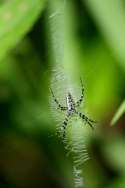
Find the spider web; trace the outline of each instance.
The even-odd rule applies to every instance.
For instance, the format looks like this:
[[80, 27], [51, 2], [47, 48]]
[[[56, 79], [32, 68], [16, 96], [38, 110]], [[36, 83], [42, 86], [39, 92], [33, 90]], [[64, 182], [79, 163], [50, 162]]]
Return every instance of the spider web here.
[[[66, 101], [66, 97], [68, 92], [70, 92], [72, 94], [74, 101], [77, 101], [80, 97], [81, 93], [81, 89], [80, 80], [79, 83], [79, 88], [76, 84], [72, 84], [71, 81], [70, 77], [63, 72], [65, 72], [63, 67], [58, 67], [54, 69], [53, 68], [52, 75], [50, 86], [53, 91], [54, 94], [56, 99], [57, 99], [60, 104], [60, 105], [65, 107], [67, 106]], [[50, 96], [50, 100], [51, 112], [54, 118], [57, 122], [57, 129], [59, 129], [61, 127], [64, 120], [66, 116], [66, 111], [62, 111], [59, 109], [57, 109], [57, 105], [54, 100], [51, 94]], [[72, 116], [70, 121], [69, 119], [69, 124], [71, 120], [72, 122]], [[77, 116], [74, 117], [78, 118]]]
[[[76, 83], [74, 78], [70, 78], [69, 72], [65, 70], [61, 64], [64, 64], [64, 29], [63, 25], [64, 19], [63, 14], [64, 6], [63, 9], [57, 9], [54, 13], [53, 10], [51, 15], [50, 13], [49, 22], [50, 30], [51, 50], [53, 55], [52, 55], [51, 59], [53, 60], [52, 63], [56, 65], [51, 74], [50, 86], [56, 98], [62, 106], [66, 106], [66, 96], [69, 91], [72, 94], [74, 101], [77, 101], [81, 95], [81, 91], [80, 78]], [[88, 153], [86, 148], [87, 142], [87, 138], [86, 140], [87, 132], [85, 131], [89, 130], [90, 132], [90, 127], [88, 126], [84, 126], [84, 123], [80, 120], [78, 116], [73, 116], [68, 123], [66, 130], [66, 135], [64, 139], [62, 136], [59, 135], [64, 134], [63, 133], [62, 124], [66, 116], [66, 112], [65, 111], [63, 112], [59, 110], [57, 110], [57, 106], [51, 94], [50, 95], [50, 103], [51, 113], [53, 117], [56, 122], [55, 124], [57, 135], [58, 135], [60, 136], [60, 140], [64, 143], [64, 146], [66, 150], [67, 156], [71, 155], [72, 157], [73, 169], [73, 173], [74, 187], [77, 188], [84, 187], [85, 183], [84, 184], [83, 173], [83, 163], [89, 159]]]
[[[85, 161], [89, 159], [88, 153], [86, 147], [86, 138], [88, 134], [87, 130], [88, 131], [90, 131], [90, 127], [85, 125], [77, 116], [73, 116], [69, 121], [66, 130], [66, 137], [64, 138], [60, 135], [63, 135], [63, 129], [61, 129], [62, 125], [63, 122], [66, 116], [66, 111], [62, 112], [61, 110], [57, 109], [57, 105], [50, 94], [50, 98], [51, 112], [53, 116], [56, 121], [56, 125], [57, 133], [61, 138], [65, 148], [67, 152], [67, 156], [71, 155], [72, 157], [73, 166], [74, 186], [76, 188], [85, 186], [84, 185], [84, 183], [82, 171], [82, 167]], [[66, 96], [68, 91], [70, 91], [75, 101], [78, 99], [81, 94], [80, 81], [79, 83], [79, 87], [74, 84], [71, 84], [71, 82], [69, 76], [64, 73], [64, 68], [60, 67], [59, 68], [55, 68], [52, 72], [52, 77], [50, 86], [52, 89], [56, 98], [62, 106], [66, 106]]]

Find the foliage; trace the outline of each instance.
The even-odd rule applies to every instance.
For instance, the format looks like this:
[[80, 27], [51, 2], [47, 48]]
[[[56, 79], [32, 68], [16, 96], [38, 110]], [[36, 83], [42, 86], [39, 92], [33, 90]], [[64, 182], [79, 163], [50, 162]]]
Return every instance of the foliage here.
[[125, 101], [123, 101], [123, 102], [120, 106], [112, 120], [111, 123], [113, 125], [119, 120], [121, 116], [125, 114]]
[[[108, 1], [92, 0], [68, 1], [54, 0], [50, 1], [40, 0], [2, 0], [0, 3], [0, 108], [0, 141], [1, 145], [0, 150], [0, 187], [3, 188], [56, 187], [73, 187], [73, 179], [72, 156], [66, 157], [66, 152], [62, 144], [56, 133], [56, 122], [52, 119], [50, 110], [49, 101], [50, 96], [49, 87], [52, 77], [52, 69], [57, 66], [65, 68], [65, 73], [70, 76], [70, 80], [74, 87], [79, 84], [79, 78], [82, 77], [85, 90], [85, 95], [82, 110], [98, 122], [94, 131], [92, 131], [84, 125], [75, 119], [73, 123], [68, 127], [67, 132], [69, 141], [79, 130], [80, 137], [75, 136], [73, 140], [73, 144], [79, 145], [76, 141], [83, 137], [87, 136], [86, 141], [87, 150], [91, 159], [84, 164], [82, 168], [86, 187], [99, 188], [125, 188], [125, 164], [124, 160], [125, 156], [124, 148], [125, 140], [125, 121], [124, 116], [125, 106], [124, 102], [125, 98], [125, 51], [124, 42], [125, 25], [124, 21], [125, 15], [125, 8], [123, 0], [112, 0]], [[110, 127], [110, 121], [114, 126]], [[87, 135], [86, 130], [91, 133]]]

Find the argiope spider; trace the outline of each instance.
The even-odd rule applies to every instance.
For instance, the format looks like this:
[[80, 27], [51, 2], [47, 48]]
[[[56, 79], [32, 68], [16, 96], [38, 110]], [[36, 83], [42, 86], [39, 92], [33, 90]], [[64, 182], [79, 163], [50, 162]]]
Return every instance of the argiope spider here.
[[95, 123], [96, 123], [96, 122], [87, 117], [84, 113], [77, 111], [77, 106], [78, 108], [81, 104], [83, 100], [84, 96], [84, 89], [82, 80], [80, 77], [81, 85], [81, 96], [79, 100], [75, 102], [74, 101], [72, 94], [69, 91], [67, 94], [66, 98], [66, 102], [67, 106], [62, 106], [56, 98], [54, 94], [52, 89], [50, 88], [52, 96], [57, 106], [57, 109], [60, 109], [62, 111], [66, 111], [66, 116], [62, 124], [63, 130], [64, 128], [63, 137], [65, 137], [65, 131], [68, 124], [69, 118], [73, 116], [75, 114], [77, 115], [86, 123], [93, 129], [94, 129], [93, 125], [91, 124]]

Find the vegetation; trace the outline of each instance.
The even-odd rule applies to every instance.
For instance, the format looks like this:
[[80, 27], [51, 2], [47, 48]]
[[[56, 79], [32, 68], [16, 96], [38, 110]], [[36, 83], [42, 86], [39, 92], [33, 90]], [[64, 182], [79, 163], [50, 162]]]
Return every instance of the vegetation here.
[[[68, 188], [73, 187], [73, 174], [72, 155], [66, 157], [67, 153], [71, 151], [70, 139], [73, 138], [74, 147], [82, 147], [81, 140], [87, 136], [86, 145], [90, 160], [80, 166], [80, 170], [82, 170], [85, 183], [84, 187], [97, 188], [125, 188], [125, 152], [124, 148], [125, 144], [125, 83], [124, 85], [125, 75], [125, 9], [124, 2], [121, 0], [99, 1], [101, 0], [81, 0], [77, 1], [59, 0], [24, 0], [2, 0], [0, 3], [0, 107], [0, 187], [3, 188], [48, 188], [52, 187], [59, 188]], [[66, 145], [63, 144], [61, 139], [56, 134], [56, 122], [52, 117], [50, 106], [50, 84], [53, 78], [52, 69], [57, 69], [62, 67], [65, 69], [65, 75], [70, 76], [72, 85], [80, 85], [79, 77], [82, 77], [85, 89], [85, 97], [82, 112], [87, 112], [94, 119], [98, 121], [94, 131], [92, 131], [89, 126], [79, 123], [76, 119], [67, 129], [68, 140]], [[63, 86], [65, 85], [61, 76]], [[75, 160], [79, 159], [78, 154]], [[80, 138], [80, 144], [77, 142]], [[85, 127], [83, 131], [82, 125]], [[78, 148], [75, 150], [80, 152]]]

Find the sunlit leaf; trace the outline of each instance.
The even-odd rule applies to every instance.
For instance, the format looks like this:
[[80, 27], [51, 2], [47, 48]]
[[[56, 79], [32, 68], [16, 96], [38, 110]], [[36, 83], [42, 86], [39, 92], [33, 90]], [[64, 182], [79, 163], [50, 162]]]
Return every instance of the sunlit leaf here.
[[105, 38], [107, 42], [112, 49], [114, 53], [114, 55], [118, 60], [119, 64], [120, 62], [122, 67], [125, 71], [125, 30], [125, 7], [122, 0], [112, 0], [108, 1], [108, 0], [103, 1], [99, 0], [88, 0], [84, 1], [88, 7], [88, 8], [92, 14], [93, 17], [97, 23], [98, 26]]
[[2, 59], [6, 53], [7, 52], [19, 42], [22, 38], [31, 28], [34, 23], [38, 17], [43, 7], [45, 0], [14, 0], [4, 3], [0, 8], [0, 59]]
[[125, 99], [118, 109], [111, 122], [111, 125], [114, 125], [120, 118], [124, 113], [125, 115]]

